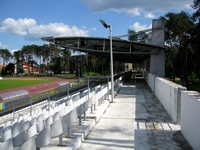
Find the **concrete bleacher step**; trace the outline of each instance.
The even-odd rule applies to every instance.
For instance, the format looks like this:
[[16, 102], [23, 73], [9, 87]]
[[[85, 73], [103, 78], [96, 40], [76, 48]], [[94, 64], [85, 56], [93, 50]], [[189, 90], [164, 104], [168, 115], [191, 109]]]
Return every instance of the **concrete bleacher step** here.
[[72, 127], [72, 137], [67, 139], [65, 135], [63, 135], [63, 146], [58, 146], [59, 142], [58, 138], [56, 138], [52, 139], [51, 143], [47, 146], [41, 148], [41, 150], [75, 150], [79, 148], [84, 140], [86, 139], [90, 132], [99, 120], [104, 112], [105, 112], [109, 105], [109, 101], [105, 100], [104, 101], [101, 105], [97, 106], [96, 111], [95, 109], [91, 115], [91, 113], [89, 109], [88, 110], [86, 113], [86, 120], [82, 120], [82, 123], [79, 127], [78, 123], [79, 124], [78, 120], [76, 123], [77, 124]]

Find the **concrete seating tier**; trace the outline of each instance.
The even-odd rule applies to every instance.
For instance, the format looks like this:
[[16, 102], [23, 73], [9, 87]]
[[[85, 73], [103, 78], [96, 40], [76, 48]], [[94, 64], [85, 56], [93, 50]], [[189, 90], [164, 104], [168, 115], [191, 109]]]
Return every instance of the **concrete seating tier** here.
[[28, 149], [32, 150], [39, 149], [46, 146], [51, 142], [53, 138], [59, 138], [59, 145], [63, 145], [63, 135], [64, 133], [67, 137], [71, 137], [72, 127], [79, 119], [79, 125], [81, 125], [83, 120], [86, 116], [86, 112], [90, 107], [91, 113], [95, 110], [96, 106], [102, 102], [108, 95], [108, 91], [110, 88], [110, 83], [103, 85], [99, 85], [90, 89], [88, 89], [80, 93], [80, 92], [74, 94], [63, 98], [59, 100], [54, 103], [48, 104], [38, 109], [17, 118], [12, 121], [7, 122], [4, 124], [0, 125], [0, 149], [15, 150], [13, 149], [20, 150]]

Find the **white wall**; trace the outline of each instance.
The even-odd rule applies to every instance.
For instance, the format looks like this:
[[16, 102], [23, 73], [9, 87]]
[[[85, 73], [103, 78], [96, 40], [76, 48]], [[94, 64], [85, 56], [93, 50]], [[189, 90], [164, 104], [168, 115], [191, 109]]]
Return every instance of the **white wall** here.
[[174, 83], [170, 81], [163, 78], [157, 77], [155, 79], [155, 94], [168, 113], [171, 117], [173, 121], [177, 123], [180, 119], [178, 118], [180, 111], [180, 109], [178, 109], [178, 105], [180, 105], [180, 101], [181, 101], [179, 94], [178, 95], [179, 90], [186, 90], [186, 88], [180, 85]]
[[200, 95], [198, 92], [192, 91], [183, 91], [185, 92], [181, 92], [181, 131], [186, 139], [190, 143], [194, 150], [199, 150], [200, 148]]
[[183, 135], [193, 148], [195, 150], [200, 150], [200, 93], [193, 91], [186, 91], [186, 88], [180, 85], [174, 83], [163, 78], [157, 77], [155, 75], [148, 73], [145, 79], [148, 84], [168, 113], [171, 117], [174, 122], [179, 123], [180, 123], [181, 127], [181, 131]]
[[148, 75], [148, 84], [152, 91], [155, 92], [155, 78], [156, 76], [150, 73]]
[[175, 123], [180, 123], [181, 109], [180, 110], [181, 96], [180, 91], [185, 90], [186, 90], [186, 88], [180, 85], [174, 83], [170, 81], [160, 77], [158, 77], [150, 73], [148, 73], [148, 77], [146, 80], [149, 86], [159, 100], [166, 110], [172, 119]]

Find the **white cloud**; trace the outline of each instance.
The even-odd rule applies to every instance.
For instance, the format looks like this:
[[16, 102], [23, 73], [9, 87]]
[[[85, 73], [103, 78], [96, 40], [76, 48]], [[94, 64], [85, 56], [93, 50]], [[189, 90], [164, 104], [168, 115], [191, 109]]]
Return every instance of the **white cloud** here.
[[0, 28], [0, 32], [5, 32], [5, 31], [13, 34], [22, 35], [27, 35], [27, 29], [31, 28], [35, 26], [36, 26], [36, 21], [33, 19], [27, 19], [27, 18], [15, 20], [12, 18], [7, 18], [1, 22]]
[[150, 13], [145, 13], [145, 17], [147, 18], [151, 18], [152, 19], [157, 17], [153, 14], [151, 13]]
[[139, 31], [152, 28], [152, 25], [147, 26], [149, 25], [143, 25], [138, 22], [135, 22], [134, 24], [130, 26], [130, 29], [134, 29], [135, 31]]
[[5, 45], [0, 42], [0, 49], [6, 49], [8, 47]]
[[18, 19], [16, 20], [12, 18], [7, 18], [1, 22], [0, 27], [0, 32], [7, 32], [11, 34], [19, 35], [24, 36], [25, 39], [30, 40], [39, 40], [42, 38], [40, 37], [53, 36], [88, 36], [88, 33], [89, 31], [83, 28], [79, 28], [76, 26], [70, 26], [63, 23], [51, 23], [44, 25], [38, 25], [36, 21], [36, 20], [30, 18]]
[[132, 9], [123, 9], [125, 13], [126, 13], [131, 16], [140, 16], [141, 14], [140, 9], [138, 8], [134, 8]]
[[19, 51], [19, 49], [14, 49], [10, 50], [10, 51], [13, 55], [15, 51]]
[[123, 12], [128, 14], [129, 15], [135, 16], [144, 15], [145, 17], [149, 17], [151, 18], [155, 17], [153, 14], [153, 13], [163, 11], [161, 12], [166, 12], [174, 10], [187, 9], [192, 9], [189, 7], [193, 2], [193, 0], [169, 0], [165, 1], [161, 0], [139, 0], [141, 1], [133, 0], [125, 0], [127, 1], [119, 0], [109, 0], [105, 1], [99, 0], [81, 0], [82, 2], [87, 4], [93, 11], [101, 11], [112, 10], [119, 13], [119, 12], [122, 13]]

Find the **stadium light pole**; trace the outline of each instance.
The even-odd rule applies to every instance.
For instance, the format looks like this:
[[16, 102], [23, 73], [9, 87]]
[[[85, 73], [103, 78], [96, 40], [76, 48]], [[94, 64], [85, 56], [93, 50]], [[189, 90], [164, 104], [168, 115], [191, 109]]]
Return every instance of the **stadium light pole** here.
[[112, 26], [107, 24], [104, 20], [99, 20], [101, 23], [106, 29], [109, 28], [110, 38], [110, 63], [111, 77], [111, 102], [114, 102], [114, 88], [113, 73], [113, 59], [112, 44]]

